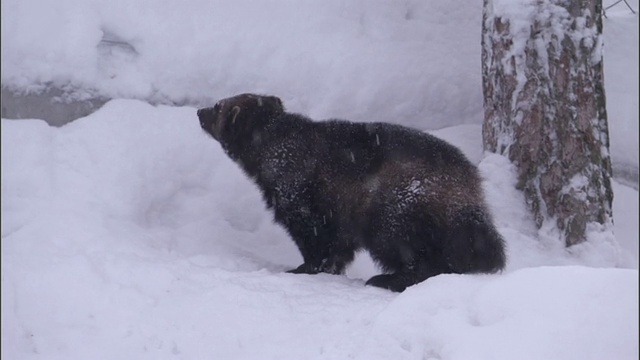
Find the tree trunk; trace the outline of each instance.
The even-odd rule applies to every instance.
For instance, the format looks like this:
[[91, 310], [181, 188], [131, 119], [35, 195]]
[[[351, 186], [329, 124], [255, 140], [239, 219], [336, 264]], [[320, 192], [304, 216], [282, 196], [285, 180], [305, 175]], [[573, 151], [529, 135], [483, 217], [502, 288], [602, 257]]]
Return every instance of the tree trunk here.
[[507, 156], [518, 168], [518, 188], [523, 191], [539, 229], [547, 224], [557, 226], [567, 246], [583, 242], [591, 231], [612, 231], [612, 210], [611, 167], [608, 130], [603, 79], [602, 45], [602, 0], [484, 0], [482, 39], [482, 68], [485, 116], [483, 130], [484, 149]]

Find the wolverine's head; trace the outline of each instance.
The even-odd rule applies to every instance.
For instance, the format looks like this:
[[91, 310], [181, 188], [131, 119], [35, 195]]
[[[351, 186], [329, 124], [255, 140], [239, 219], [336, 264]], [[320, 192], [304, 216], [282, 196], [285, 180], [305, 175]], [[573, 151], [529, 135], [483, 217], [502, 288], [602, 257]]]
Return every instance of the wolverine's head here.
[[222, 144], [225, 149], [232, 143], [240, 144], [245, 136], [251, 136], [254, 130], [266, 124], [267, 120], [284, 113], [284, 108], [282, 102], [278, 97], [252, 94], [241, 94], [235, 96], [220, 100], [212, 107], [202, 108], [197, 111], [197, 113], [202, 129]]

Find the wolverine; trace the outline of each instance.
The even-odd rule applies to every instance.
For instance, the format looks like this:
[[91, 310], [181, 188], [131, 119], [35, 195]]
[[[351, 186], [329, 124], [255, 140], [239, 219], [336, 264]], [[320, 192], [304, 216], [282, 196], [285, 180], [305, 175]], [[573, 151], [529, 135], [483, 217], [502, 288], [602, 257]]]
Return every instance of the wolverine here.
[[430, 277], [447, 273], [494, 273], [503, 269], [506, 261], [504, 240], [496, 229], [485, 201], [479, 171], [458, 148], [432, 135], [404, 126], [381, 122], [354, 122], [336, 119], [314, 121], [303, 115], [287, 112], [279, 97], [253, 94], [241, 94], [218, 101], [213, 107], [200, 108], [197, 112], [201, 128], [221, 145], [223, 150], [258, 185], [268, 209], [273, 212], [275, 222], [284, 227], [297, 246], [304, 260], [303, 264], [288, 272], [314, 274], [320, 273], [341, 274], [353, 260], [357, 250], [366, 249], [382, 270], [382, 274], [371, 277], [366, 284], [399, 292]]

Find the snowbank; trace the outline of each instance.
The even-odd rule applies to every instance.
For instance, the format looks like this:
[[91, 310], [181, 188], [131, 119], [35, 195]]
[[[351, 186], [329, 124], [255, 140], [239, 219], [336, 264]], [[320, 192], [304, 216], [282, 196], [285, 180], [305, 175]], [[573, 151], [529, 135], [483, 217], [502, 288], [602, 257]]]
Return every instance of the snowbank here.
[[[509, 265], [503, 275], [446, 275], [433, 278], [398, 294], [364, 286], [364, 280], [377, 271], [367, 256], [361, 255], [346, 276], [286, 274], [282, 272], [300, 264], [300, 256], [284, 231], [273, 224], [254, 186], [222, 152], [217, 143], [200, 131], [194, 108], [154, 107], [135, 100], [113, 100], [93, 115], [56, 129], [38, 120], [2, 120], [2, 355], [11, 358], [79, 358], [160, 359], [164, 358], [307, 359], [361, 358], [366, 359], [511, 359], [516, 358], [593, 359], [635, 359], [638, 355], [638, 270], [618, 268], [635, 255], [620, 248], [607, 252], [584, 250], [588, 257], [567, 253], [560, 245], [538, 241], [520, 195], [513, 189], [514, 176], [505, 159], [491, 154], [479, 163], [498, 226], [508, 241]], [[616, 197], [616, 227], [626, 223], [626, 230], [615, 227], [619, 238], [637, 246], [637, 191], [623, 186], [615, 186], [628, 199]], [[449, 142], [468, 142], [468, 128], [447, 131]]]

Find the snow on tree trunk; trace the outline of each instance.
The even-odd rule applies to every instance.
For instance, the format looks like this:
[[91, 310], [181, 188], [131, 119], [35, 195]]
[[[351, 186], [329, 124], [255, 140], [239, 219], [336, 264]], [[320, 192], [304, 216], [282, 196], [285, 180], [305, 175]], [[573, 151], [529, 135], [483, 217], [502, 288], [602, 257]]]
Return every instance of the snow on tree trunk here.
[[591, 231], [612, 232], [612, 210], [611, 167], [608, 130], [603, 79], [601, 0], [483, 0], [482, 63], [485, 116], [483, 130], [483, 138], [485, 149], [508, 156], [518, 169], [518, 188], [523, 191], [539, 228], [556, 225], [567, 246], [583, 242]]

